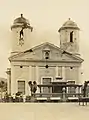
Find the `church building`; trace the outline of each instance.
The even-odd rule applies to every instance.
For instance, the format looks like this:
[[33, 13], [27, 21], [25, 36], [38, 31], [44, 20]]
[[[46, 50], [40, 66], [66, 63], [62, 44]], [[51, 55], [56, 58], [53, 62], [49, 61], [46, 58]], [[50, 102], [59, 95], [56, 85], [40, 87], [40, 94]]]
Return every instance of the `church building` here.
[[[29, 20], [23, 17], [23, 14], [21, 14], [21, 16], [15, 19], [12, 26], [11, 27], [12, 43], [12, 47], [11, 45], [12, 50], [11, 54], [9, 58], [11, 68], [7, 68], [8, 84], [8, 94], [12, 94], [11, 95], [18, 93], [16, 92], [21, 92], [26, 95], [29, 95], [30, 91], [30, 89], [28, 83], [30, 81], [36, 81], [38, 85], [39, 84], [48, 84], [51, 82], [57, 81], [56, 80], [56, 78], [61, 78], [61, 81], [72, 82], [77, 84], [81, 83], [81, 67], [83, 60], [80, 56], [79, 51], [79, 30], [80, 30], [76, 23], [74, 22], [70, 19], [67, 20], [58, 31], [59, 32], [60, 40], [60, 45], [59, 47], [53, 44], [48, 42], [44, 42], [43, 44], [40, 44], [32, 48], [30, 44], [33, 40], [31, 39], [31, 35], [34, 30], [34, 28], [30, 25]], [[45, 89], [43, 89], [43, 92], [48, 91]], [[36, 91], [39, 92], [39, 89]]]

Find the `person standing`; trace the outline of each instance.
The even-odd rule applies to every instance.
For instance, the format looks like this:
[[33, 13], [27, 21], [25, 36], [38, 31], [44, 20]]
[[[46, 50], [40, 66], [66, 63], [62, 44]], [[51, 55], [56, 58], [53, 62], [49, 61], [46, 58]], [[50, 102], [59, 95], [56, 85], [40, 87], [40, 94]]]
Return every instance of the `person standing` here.
[[29, 81], [28, 83], [30, 88], [31, 95], [32, 97], [33, 87], [32, 81]]
[[13, 102], [15, 102], [15, 97], [16, 97], [14, 93], [12, 97], [13, 97]]
[[23, 101], [25, 104], [26, 100], [26, 97], [24, 93], [23, 97]]
[[2, 96], [2, 102], [4, 102], [5, 95], [3, 91]]
[[33, 93], [36, 93], [37, 89], [37, 85], [36, 81], [33, 81]]

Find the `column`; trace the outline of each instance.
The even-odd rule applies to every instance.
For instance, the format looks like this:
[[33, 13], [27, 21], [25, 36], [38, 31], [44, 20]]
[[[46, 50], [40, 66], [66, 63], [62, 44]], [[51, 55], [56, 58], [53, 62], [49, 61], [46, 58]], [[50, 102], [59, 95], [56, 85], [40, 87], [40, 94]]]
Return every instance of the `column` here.
[[56, 72], [55, 76], [58, 77], [58, 66], [55, 67], [55, 72]]
[[78, 93], [80, 93], [80, 87], [78, 87]]
[[11, 94], [11, 73], [9, 76], [9, 94]]
[[80, 87], [80, 94], [82, 91], [82, 87]]
[[[81, 93], [81, 87], [78, 88], [79, 93]], [[79, 96], [80, 98], [80, 95]]]
[[[76, 92], [77, 94], [81, 93], [80, 88], [81, 87], [77, 87], [76, 90]], [[80, 95], [78, 95], [78, 96], [79, 96]]]
[[[40, 84], [39, 81], [39, 68], [40, 67], [36, 66], [36, 78], [35, 76], [37, 84], [37, 85]], [[35, 92], [40, 93], [40, 91], [39, 87], [37, 87], [37, 91]]]
[[7, 92], [9, 95], [10, 90], [9, 89], [10, 84], [9, 86], [9, 74], [7, 74]]
[[29, 81], [32, 81], [32, 66], [29, 66]]
[[66, 87], [66, 93], [68, 93], [68, 87]]
[[15, 68], [14, 67], [16, 66], [12, 66], [11, 69], [11, 95], [15, 94], [16, 89], [16, 85], [15, 74], [16, 74], [14, 70]]
[[37, 65], [36, 67], [36, 81], [38, 85], [39, 83], [39, 74], [38, 69], [39, 69]]
[[26, 91], [25, 95], [28, 96], [29, 96], [29, 93], [30, 89], [28, 88], [30, 88], [28, 84], [28, 81], [25, 81], [25, 91]]
[[[32, 81], [32, 66], [29, 66], [29, 78], [28, 82], [31, 81]], [[31, 93], [29, 85], [28, 86], [28, 91], [29, 91], [28, 93], [31, 97]]]
[[[74, 87], [74, 94], [76, 94], [76, 91], [77, 87]], [[77, 95], [74, 96], [77, 97]]]
[[62, 70], [62, 77], [64, 81], [65, 79], [65, 67], [63, 65]]
[[6, 72], [7, 74], [7, 92], [9, 95], [11, 90], [10, 89], [11, 84], [10, 86], [10, 79], [11, 81], [10, 76], [11, 76], [9, 68], [8, 67]]
[[79, 93], [78, 87], [76, 87], [76, 93]]

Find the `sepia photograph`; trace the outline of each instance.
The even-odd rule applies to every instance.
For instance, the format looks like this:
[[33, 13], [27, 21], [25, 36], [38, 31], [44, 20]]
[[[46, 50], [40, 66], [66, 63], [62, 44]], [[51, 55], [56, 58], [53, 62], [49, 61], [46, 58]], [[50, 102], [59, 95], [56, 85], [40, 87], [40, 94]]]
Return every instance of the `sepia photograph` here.
[[87, 0], [36, 0], [1, 0], [0, 3], [0, 58], [1, 56], [0, 63], [0, 108], [0, 116], [1, 120], [62, 120], [84, 120], [84, 119], [88, 120], [89, 114], [88, 115], [89, 105], [89, 72], [88, 74], [89, 68], [89, 58], [88, 54], [89, 48], [89, 13], [88, 15], [89, 7], [88, 8], [89, 1]]

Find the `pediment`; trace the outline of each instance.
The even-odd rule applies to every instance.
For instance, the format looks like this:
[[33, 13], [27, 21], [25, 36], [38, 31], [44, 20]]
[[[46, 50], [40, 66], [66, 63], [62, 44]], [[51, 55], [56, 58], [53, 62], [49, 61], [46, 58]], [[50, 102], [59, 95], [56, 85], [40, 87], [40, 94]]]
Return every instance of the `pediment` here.
[[84, 60], [82, 59], [81, 58], [67, 52], [62, 50], [62, 49], [55, 45], [47, 42], [42, 44], [41, 44], [30, 49], [18, 54], [14, 55], [9, 58], [10, 61], [14, 61], [12, 60], [16, 61], [25, 60], [26, 62], [26, 60], [30, 61], [35, 60], [36, 61], [41, 60], [45, 60], [45, 51], [49, 51], [49, 59], [47, 60], [54, 61], [72, 61], [81, 62]]

